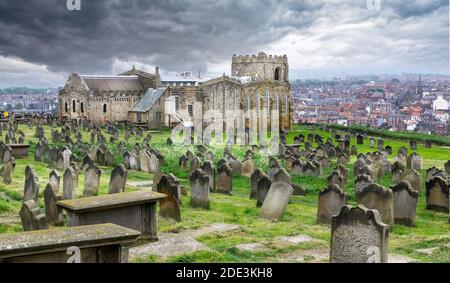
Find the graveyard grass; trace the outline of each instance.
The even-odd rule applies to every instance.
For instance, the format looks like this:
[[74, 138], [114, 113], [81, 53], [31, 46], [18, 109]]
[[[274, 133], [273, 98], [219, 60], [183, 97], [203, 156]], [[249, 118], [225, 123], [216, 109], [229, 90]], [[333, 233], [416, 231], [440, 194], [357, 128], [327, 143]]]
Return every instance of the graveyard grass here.
[[[316, 224], [318, 192], [326, 187], [326, 178], [336, 166], [335, 162], [328, 168], [323, 169], [322, 177], [292, 176], [293, 183], [300, 184], [306, 189], [306, 196], [293, 196], [282, 219], [277, 222], [271, 222], [258, 218], [259, 210], [256, 206], [256, 200], [249, 200], [250, 188], [250, 179], [245, 177], [234, 177], [232, 197], [213, 193], [210, 210], [196, 209], [190, 207], [188, 171], [178, 169], [178, 158], [191, 147], [184, 145], [166, 146], [166, 141], [170, 134], [168, 130], [153, 132], [151, 145], [160, 151], [166, 158], [162, 169], [164, 173], [174, 173], [189, 194], [182, 198], [181, 216], [183, 220], [179, 223], [158, 217], [158, 233], [181, 233], [187, 230], [193, 230], [215, 223], [226, 223], [239, 225], [239, 229], [230, 232], [209, 234], [195, 239], [209, 247], [209, 251], [202, 251], [165, 258], [150, 256], [136, 259], [135, 262], [282, 262], [289, 258], [304, 256], [304, 262], [316, 261], [315, 254], [329, 253], [330, 227]], [[389, 235], [389, 252], [410, 257], [420, 262], [450, 262], [450, 228], [448, 214], [425, 210], [425, 191], [423, 187], [417, 208], [416, 227], [412, 228], [396, 225]], [[13, 184], [7, 185], [0, 182], [0, 233], [18, 232], [22, 230], [19, 215], [23, 195], [24, 173], [26, 165], [31, 165], [39, 177], [40, 190], [39, 203], [43, 207], [43, 193], [51, 169], [44, 163], [34, 161], [34, 150], [37, 140], [34, 136], [34, 130], [24, 125], [20, 125], [20, 129], [26, 134], [26, 141], [31, 144], [30, 155], [27, 159], [17, 159], [17, 163], [13, 176]], [[428, 150], [419, 142], [416, 152], [424, 158], [424, 169], [434, 166], [442, 169], [446, 160], [450, 159], [450, 147], [434, 147]], [[282, 236], [294, 236], [299, 234], [311, 236], [316, 241], [288, 246], [278, 245], [275, 239]], [[298, 126], [288, 135], [287, 144], [293, 143], [293, 137], [301, 133], [306, 136], [310, 133], [323, 135], [325, 141], [331, 134], [302, 126]], [[352, 164], [357, 159], [353, 155], [348, 165], [349, 177], [345, 190], [349, 196], [349, 204], [355, 205], [353, 185], [354, 181]], [[154, 177], [150, 174], [129, 170], [127, 182], [152, 181]], [[113, 168], [101, 167], [102, 173], [101, 177], [100, 194], [107, 194], [110, 174]], [[267, 243], [267, 249], [260, 251], [244, 251], [237, 249], [236, 244], [257, 243]], [[385, 145], [391, 145], [394, 155], [401, 146], [407, 147], [410, 154], [408, 142], [385, 139]], [[268, 158], [256, 155], [256, 166], [267, 172]], [[358, 153], [375, 151], [369, 148], [369, 139], [365, 138], [364, 145], [358, 145]], [[246, 149], [234, 147], [233, 153], [240, 161], [244, 157]], [[81, 197], [84, 184], [84, 174], [80, 173], [77, 197]], [[215, 156], [214, 165], [222, 156], [223, 148], [211, 148]], [[378, 181], [381, 185], [391, 186], [391, 174], [386, 174], [384, 178]], [[138, 141], [133, 136], [126, 145], [130, 151]], [[83, 142], [89, 142], [90, 134], [83, 131]], [[50, 127], [45, 126], [45, 135], [50, 140]], [[116, 155], [116, 164], [122, 163], [122, 157]], [[128, 185], [125, 191], [130, 191], [139, 189]], [[417, 249], [430, 249], [428, 253], [418, 252]], [[114, 153], [116, 148], [106, 144]], [[122, 130], [119, 140], [125, 138]], [[108, 141], [111, 135], [104, 133]], [[352, 138], [352, 144], [356, 144], [356, 138]], [[425, 180], [425, 169], [422, 175]], [[393, 154], [389, 159], [393, 161]], [[193, 146], [191, 150], [196, 151]]]

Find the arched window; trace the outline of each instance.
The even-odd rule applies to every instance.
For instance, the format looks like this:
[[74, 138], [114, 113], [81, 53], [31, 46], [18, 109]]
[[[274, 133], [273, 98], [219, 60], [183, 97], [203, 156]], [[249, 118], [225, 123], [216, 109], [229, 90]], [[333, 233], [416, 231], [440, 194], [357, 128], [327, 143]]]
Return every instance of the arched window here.
[[75, 112], [76, 112], [76, 103], [74, 99], [72, 102], [72, 111]]
[[104, 104], [103, 107], [103, 113], [107, 113], [107, 104]]
[[68, 110], [68, 105], [66, 101], [65, 106], [65, 111], [67, 114]]
[[84, 113], [84, 103], [81, 103], [80, 105], [80, 109], [81, 113]]
[[279, 81], [280, 79], [280, 69], [278, 66], [275, 70], [275, 74], [274, 77], [275, 81]]

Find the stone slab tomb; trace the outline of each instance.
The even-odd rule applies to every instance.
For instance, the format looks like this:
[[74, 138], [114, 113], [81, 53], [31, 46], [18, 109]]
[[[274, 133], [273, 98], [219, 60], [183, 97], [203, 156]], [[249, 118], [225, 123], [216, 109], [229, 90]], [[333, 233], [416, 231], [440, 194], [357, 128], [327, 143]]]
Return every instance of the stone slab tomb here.
[[147, 190], [140, 190], [140, 191], [111, 194], [99, 196], [59, 201], [56, 204], [67, 212], [68, 223], [68, 227], [99, 224], [106, 223], [112, 223], [141, 232], [141, 239], [157, 240], [157, 224], [156, 207], [159, 200], [165, 198], [166, 195]]
[[27, 232], [0, 234], [0, 263], [124, 263], [128, 262], [128, 245], [136, 241], [140, 237], [140, 232], [112, 224], [97, 225], [74, 227], [69, 227], [54, 229]]

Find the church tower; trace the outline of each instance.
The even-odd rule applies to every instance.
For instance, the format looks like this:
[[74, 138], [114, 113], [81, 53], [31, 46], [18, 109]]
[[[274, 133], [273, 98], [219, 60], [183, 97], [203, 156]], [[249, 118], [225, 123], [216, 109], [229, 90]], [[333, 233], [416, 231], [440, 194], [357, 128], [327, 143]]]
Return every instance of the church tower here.
[[250, 77], [252, 81], [272, 81], [282, 83], [289, 83], [289, 72], [288, 59], [286, 55], [282, 56], [277, 56], [267, 55], [263, 52], [261, 52], [257, 55], [251, 55], [239, 56], [233, 55], [231, 75], [235, 77]]

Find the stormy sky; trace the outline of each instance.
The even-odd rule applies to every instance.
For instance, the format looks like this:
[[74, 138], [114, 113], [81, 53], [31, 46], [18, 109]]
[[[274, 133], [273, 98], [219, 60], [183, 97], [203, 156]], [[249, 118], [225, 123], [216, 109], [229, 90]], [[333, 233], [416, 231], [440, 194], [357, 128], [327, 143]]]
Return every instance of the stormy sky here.
[[129, 69], [134, 65], [138, 68], [153, 72], [155, 66], [159, 66], [164, 74], [187, 71], [198, 72], [212, 76], [229, 72], [232, 54], [255, 54], [262, 50], [269, 54], [288, 55], [291, 79], [302, 78], [322, 78], [341, 75], [383, 73], [449, 73], [449, 11], [448, 0], [371, 0], [372, 4], [365, 0], [122, 0], [81, 0], [81, 11], [68, 11], [67, 0], [0, 0], [0, 87], [17, 86], [43, 87], [64, 85], [67, 75], [72, 72], [87, 74], [116, 74]]

